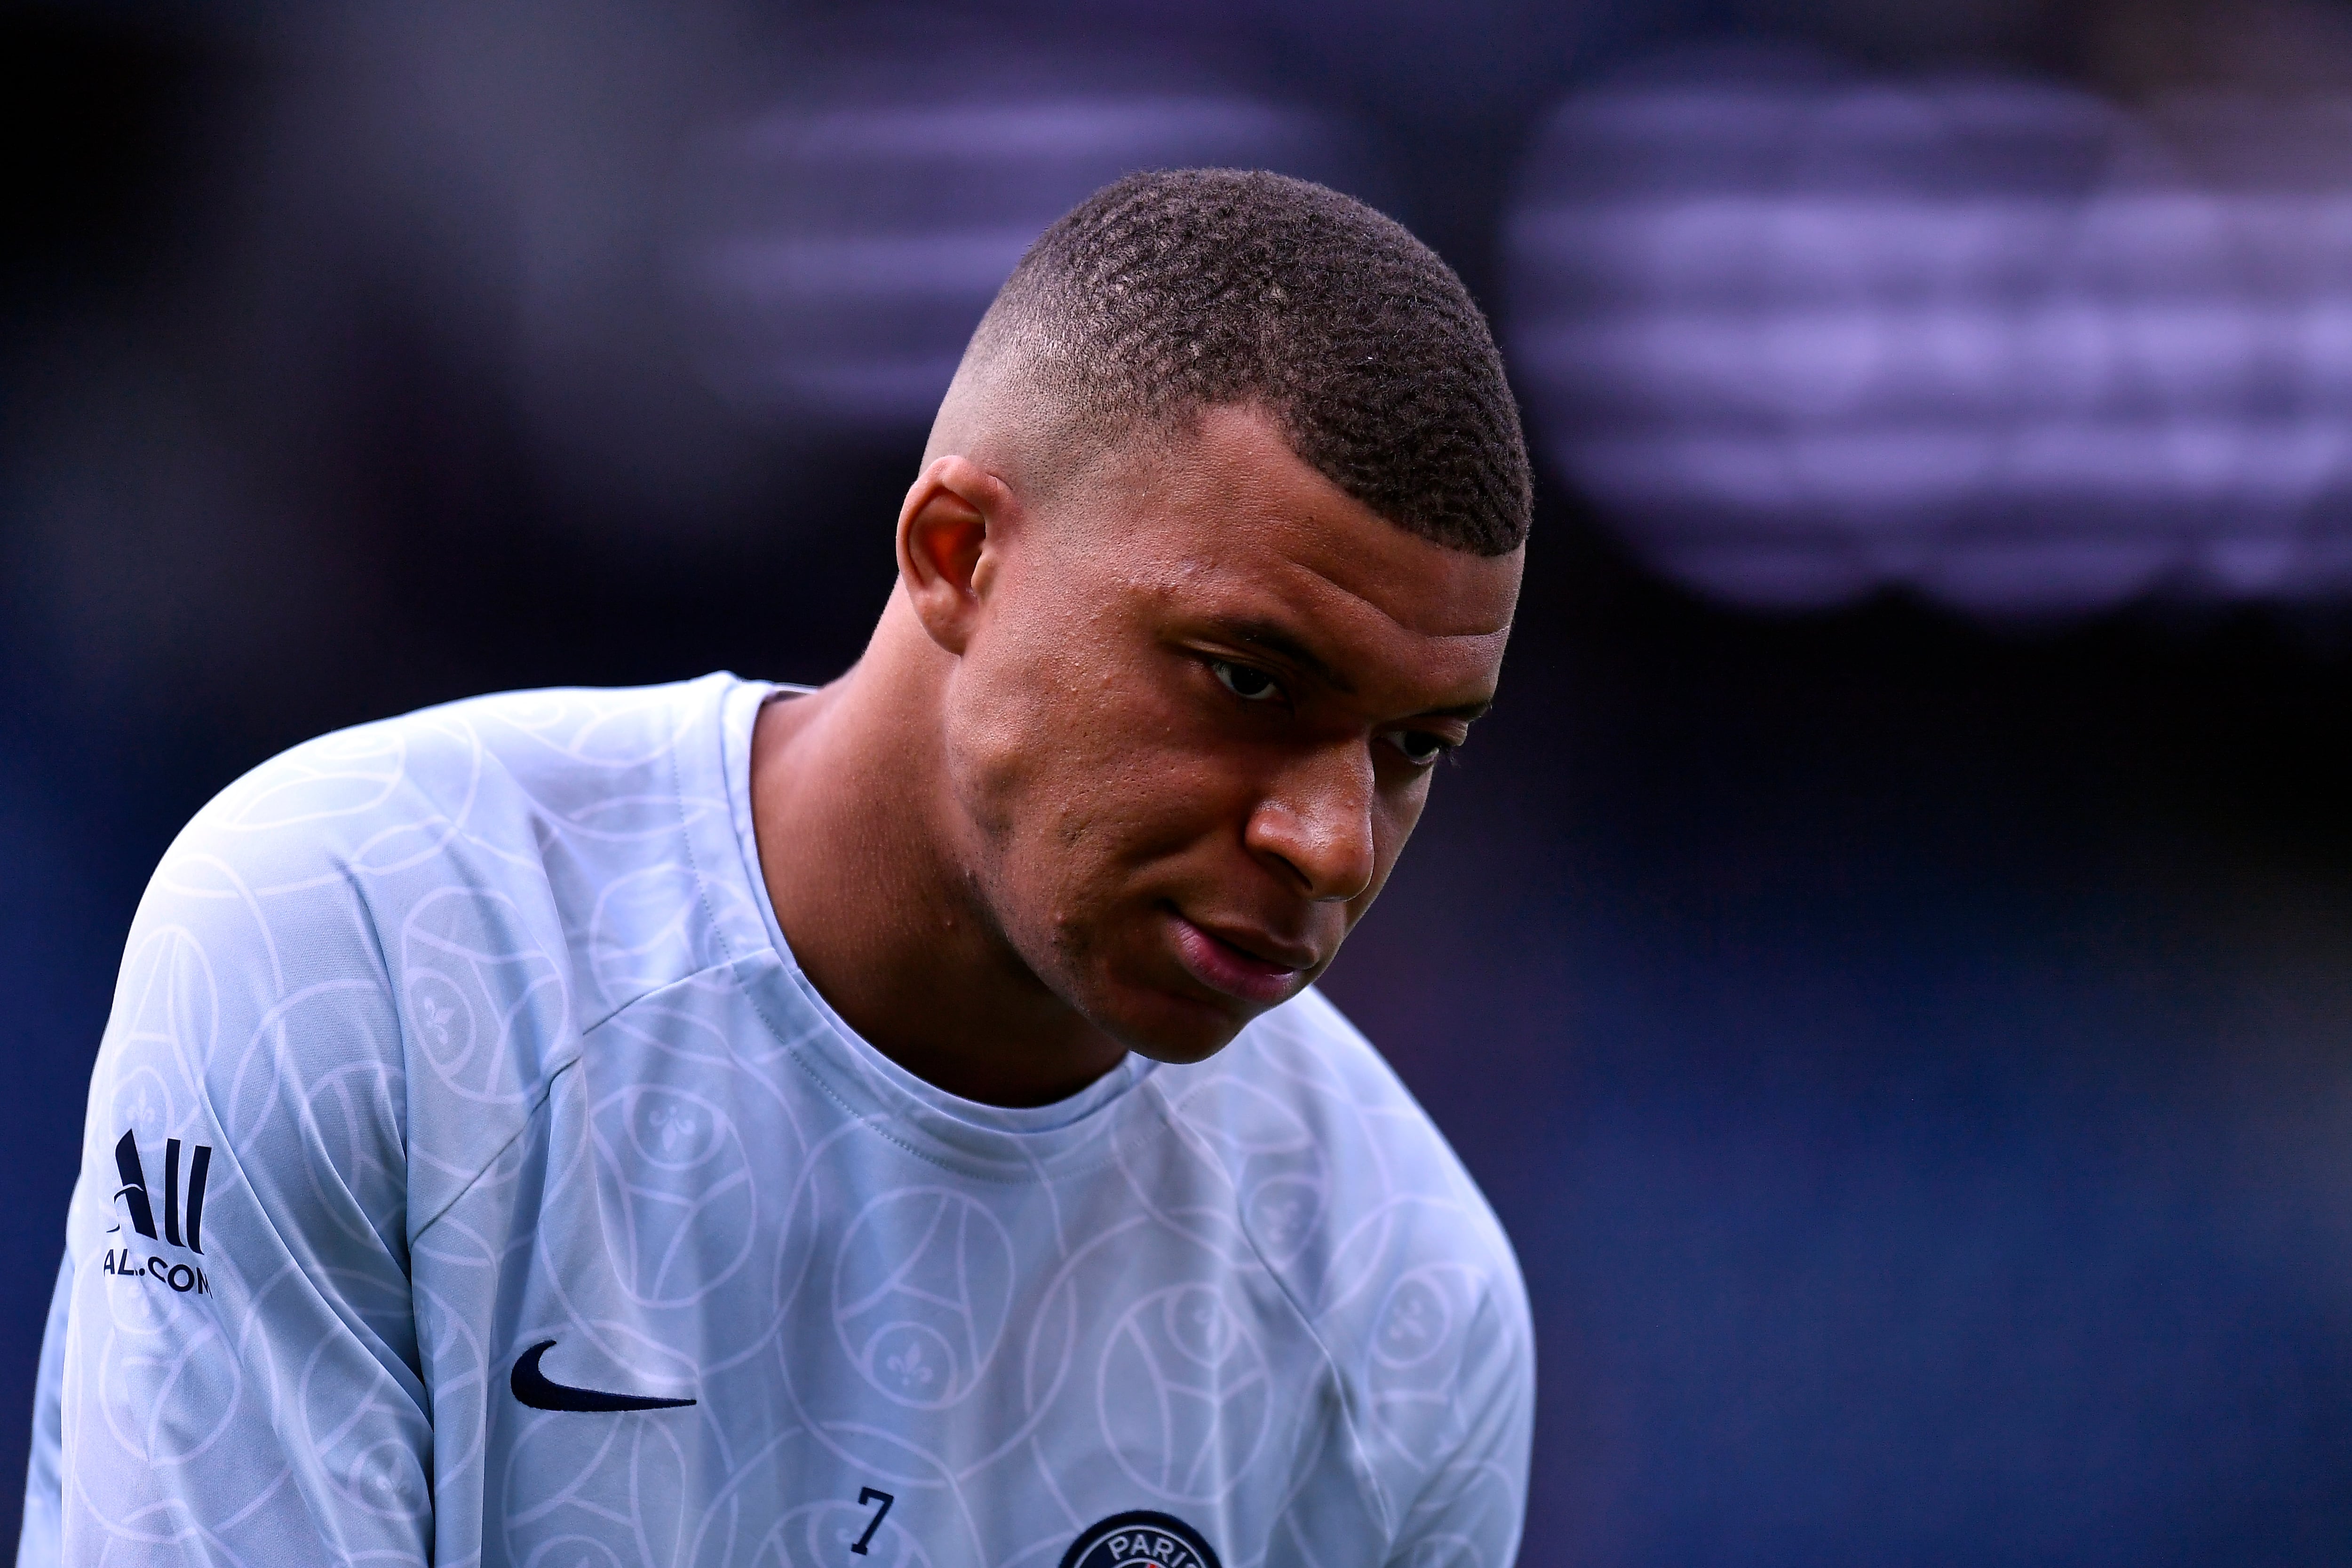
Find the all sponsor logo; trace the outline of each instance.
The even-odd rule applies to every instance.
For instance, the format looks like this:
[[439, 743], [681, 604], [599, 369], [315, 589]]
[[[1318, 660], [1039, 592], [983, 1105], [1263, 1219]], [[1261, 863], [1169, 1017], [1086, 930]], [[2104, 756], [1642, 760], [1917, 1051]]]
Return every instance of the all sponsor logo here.
[[[126, 1131], [115, 1147], [115, 1158], [121, 1183], [114, 1196], [133, 1230], [141, 1237], [200, 1255], [204, 1204], [212, 1150], [209, 1145], [195, 1145], [185, 1166], [185, 1184], [183, 1187], [183, 1143], [177, 1138], [165, 1140], [161, 1236], [135, 1132]], [[146, 1279], [179, 1293], [209, 1294], [209, 1281], [199, 1265], [152, 1254], [138, 1254], [128, 1244], [106, 1251], [100, 1269], [104, 1274]], [[110, 1229], [119, 1234], [122, 1228], [121, 1220]]]
[[100, 1273], [145, 1279], [180, 1293], [209, 1294], [209, 1281], [200, 1267], [185, 1263], [175, 1263], [167, 1259], [152, 1255], [142, 1257], [127, 1247], [109, 1249], [103, 1256]]
[[1109, 1517], [1081, 1533], [1063, 1557], [1060, 1568], [1222, 1568], [1217, 1556], [1199, 1532], [1179, 1519], [1156, 1511], [1136, 1511]]

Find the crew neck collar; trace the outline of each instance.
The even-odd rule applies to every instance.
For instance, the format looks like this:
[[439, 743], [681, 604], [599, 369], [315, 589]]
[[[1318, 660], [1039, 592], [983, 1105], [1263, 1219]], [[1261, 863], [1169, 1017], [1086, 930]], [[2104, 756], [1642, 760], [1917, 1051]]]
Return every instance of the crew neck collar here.
[[[1131, 1052], [1102, 1077], [1070, 1097], [1036, 1107], [1001, 1107], [964, 1099], [935, 1086], [898, 1065], [842, 1019], [802, 970], [775, 915], [760, 866], [751, 800], [751, 747], [758, 714], [766, 702], [811, 689], [718, 675], [713, 744], [696, 748], [723, 781], [729, 841], [695, 844], [696, 858], [703, 877], [733, 883], [727, 891], [757, 909], [769, 951], [736, 955], [739, 970], [771, 1029], [835, 1097], [860, 1114], [884, 1119], [887, 1131], [919, 1134], [946, 1151], [994, 1165], [1005, 1161], [1029, 1171], [1083, 1158], [1127, 1118], [1106, 1114], [1152, 1076], [1159, 1063]], [[714, 812], [688, 822], [688, 833], [720, 828]]]

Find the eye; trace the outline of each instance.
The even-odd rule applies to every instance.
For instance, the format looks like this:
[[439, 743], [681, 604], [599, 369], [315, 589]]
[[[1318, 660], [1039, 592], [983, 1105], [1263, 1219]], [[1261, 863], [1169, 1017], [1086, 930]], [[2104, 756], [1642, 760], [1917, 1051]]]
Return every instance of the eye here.
[[1416, 767], [1427, 767], [1453, 749], [1453, 744], [1441, 736], [1419, 731], [1392, 731], [1386, 738]]
[[1209, 660], [1209, 667], [1224, 686], [1244, 701], [1264, 702], [1278, 698], [1281, 690], [1272, 676], [1254, 667], [1227, 661]]

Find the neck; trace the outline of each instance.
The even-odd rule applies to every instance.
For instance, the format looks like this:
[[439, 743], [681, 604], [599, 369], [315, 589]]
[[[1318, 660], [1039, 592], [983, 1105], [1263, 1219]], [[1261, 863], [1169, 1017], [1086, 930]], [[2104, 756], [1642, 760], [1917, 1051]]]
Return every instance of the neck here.
[[972, 872], [971, 829], [959, 820], [940, 744], [943, 653], [892, 636], [896, 600], [861, 663], [821, 692], [769, 703], [759, 715], [751, 758], [751, 804], [761, 875], [794, 956], [820, 994], [866, 1040], [918, 1077], [962, 1098], [1007, 1106], [1042, 1105], [1076, 1092], [1117, 1064], [1125, 1051], [1040, 981], [991, 919]]

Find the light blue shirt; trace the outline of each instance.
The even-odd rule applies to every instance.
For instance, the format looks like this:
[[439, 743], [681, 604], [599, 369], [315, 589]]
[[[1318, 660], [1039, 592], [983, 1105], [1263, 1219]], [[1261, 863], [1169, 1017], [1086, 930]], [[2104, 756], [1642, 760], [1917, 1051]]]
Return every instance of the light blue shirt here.
[[720, 675], [657, 689], [522, 693], [464, 702], [322, 737], [263, 766], [210, 803], [171, 848], [137, 914], [91, 1090], [82, 1167], [44, 1355], [20, 1563], [723, 1564], [1035, 1568], [1508, 1565], [1522, 1521], [1532, 1402], [1532, 1343], [1523, 1285], [1504, 1234], [1453, 1153], [1370, 1045], [1315, 992], [1265, 1015], [1207, 1063], [1167, 1067], [1135, 1056], [1077, 1096], [1037, 1110], [995, 1109], [951, 1097], [896, 1067], [837, 1018], [794, 965], [759, 876], [749, 805], [750, 737], [768, 686]]

